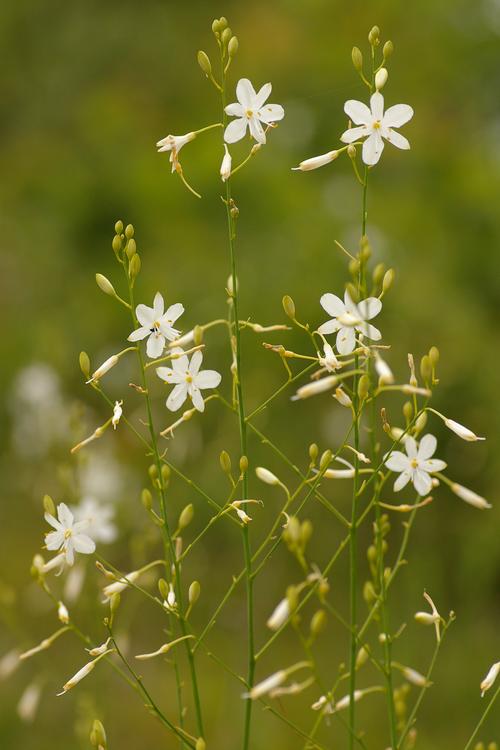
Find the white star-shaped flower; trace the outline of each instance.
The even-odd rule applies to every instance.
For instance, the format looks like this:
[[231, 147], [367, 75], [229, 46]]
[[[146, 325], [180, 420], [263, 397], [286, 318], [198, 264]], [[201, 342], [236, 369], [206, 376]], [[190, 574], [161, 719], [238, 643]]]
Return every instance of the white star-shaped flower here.
[[134, 342], [148, 337], [146, 350], [148, 357], [154, 359], [160, 357], [163, 352], [166, 341], [174, 341], [181, 333], [173, 327], [174, 322], [184, 313], [184, 306], [180, 303], [173, 304], [164, 313], [164, 299], [158, 291], [155, 296], [152, 308], [140, 303], [136, 308], [136, 316], [141, 326], [129, 335], [128, 340]]
[[282, 106], [277, 104], [264, 104], [271, 93], [272, 87], [271, 83], [265, 83], [257, 94], [249, 79], [239, 79], [236, 89], [236, 94], [238, 102], [227, 105], [225, 109], [226, 114], [237, 118], [228, 124], [224, 133], [224, 140], [228, 143], [234, 143], [242, 139], [245, 135], [248, 127], [251, 135], [259, 144], [266, 144], [266, 136], [262, 124], [268, 125], [284, 118], [284, 110]]
[[113, 522], [114, 510], [112, 506], [106, 503], [100, 503], [92, 497], [87, 497], [82, 500], [78, 506], [73, 506], [72, 509], [76, 521], [87, 521], [86, 533], [96, 542], [111, 543], [117, 538], [117, 528]]
[[47, 549], [53, 551], [60, 550], [64, 553], [66, 562], [71, 566], [74, 562], [74, 553], [79, 552], [85, 554], [92, 554], [95, 550], [95, 543], [87, 534], [83, 533], [83, 529], [87, 529], [88, 525], [88, 521], [86, 520], [75, 522], [73, 515], [65, 503], [60, 503], [57, 507], [58, 520], [50, 514], [45, 512], [45, 520], [56, 530], [46, 534], [45, 539]]
[[196, 133], [190, 132], [182, 136], [169, 135], [156, 143], [158, 152], [170, 152], [170, 161], [172, 166], [171, 171], [175, 173], [178, 162], [178, 155], [182, 147], [192, 140], [196, 137]]
[[399, 104], [389, 107], [384, 113], [384, 99], [380, 92], [375, 92], [370, 99], [370, 108], [365, 104], [356, 100], [348, 100], [344, 106], [344, 111], [357, 127], [350, 128], [343, 133], [341, 137], [342, 142], [350, 144], [361, 138], [366, 138], [363, 144], [362, 153], [363, 162], [369, 166], [375, 165], [379, 160], [384, 148], [384, 139], [400, 149], [409, 149], [410, 145], [407, 139], [394, 129], [403, 126], [413, 117], [414, 111], [409, 105]]
[[190, 360], [179, 348], [173, 348], [173, 353], [181, 355], [177, 358], [172, 360], [172, 368], [166, 367], [157, 367], [156, 371], [159, 377], [166, 382], [175, 385], [166, 402], [167, 408], [172, 411], [177, 411], [189, 395], [194, 406], [198, 411], [203, 412], [205, 407], [204, 400], [200, 390], [216, 388], [221, 383], [221, 375], [214, 370], [200, 370], [203, 358], [201, 351], [195, 351]]
[[385, 461], [386, 467], [395, 472], [400, 472], [400, 476], [396, 480], [394, 484], [394, 491], [400, 491], [411, 480], [417, 493], [422, 496], [428, 494], [432, 487], [432, 480], [430, 474], [445, 469], [447, 465], [443, 460], [433, 458], [437, 445], [437, 440], [432, 434], [423, 436], [418, 446], [414, 438], [410, 436], [406, 437], [404, 445], [407, 454], [400, 451], [393, 451]]
[[377, 316], [382, 307], [382, 303], [377, 297], [370, 297], [355, 304], [346, 290], [344, 297], [344, 302], [337, 296], [331, 293], [324, 294], [320, 299], [320, 304], [327, 313], [333, 317], [318, 328], [318, 332], [323, 335], [337, 333], [336, 345], [340, 354], [348, 354], [354, 350], [356, 343], [356, 331], [372, 340], [381, 340], [381, 332], [367, 321]]

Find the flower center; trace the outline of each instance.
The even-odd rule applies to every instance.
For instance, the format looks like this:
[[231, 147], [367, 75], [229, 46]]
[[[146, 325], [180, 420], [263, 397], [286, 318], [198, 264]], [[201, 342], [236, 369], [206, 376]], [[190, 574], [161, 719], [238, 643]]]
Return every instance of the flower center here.
[[72, 529], [66, 529], [64, 533], [64, 537], [65, 539], [69, 539], [72, 535]]
[[188, 374], [186, 376], [186, 382], [188, 383], [192, 383], [193, 381], [192, 375]]
[[246, 112], [246, 115], [249, 119], [254, 116], [252, 115], [254, 114], [252, 110], [250, 109], [249, 108]]
[[380, 120], [376, 120], [373, 124], [373, 129], [375, 130], [379, 130], [381, 127], [381, 122]]
[[418, 468], [418, 461], [416, 458], [412, 458], [410, 463], [411, 467], [415, 469]]

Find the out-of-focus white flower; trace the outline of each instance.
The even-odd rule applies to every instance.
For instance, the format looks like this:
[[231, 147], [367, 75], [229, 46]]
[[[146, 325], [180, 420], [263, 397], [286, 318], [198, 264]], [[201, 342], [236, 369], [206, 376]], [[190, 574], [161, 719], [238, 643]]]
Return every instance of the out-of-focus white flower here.
[[228, 149], [226, 143], [224, 146], [225, 152], [221, 164], [220, 171], [220, 175], [223, 182], [225, 182], [229, 178], [231, 174], [232, 160], [231, 155]]
[[328, 469], [323, 472], [323, 476], [328, 479], [347, 479], [355, 477], [355, 467], [346, 460], [340, 457], [336, 457], [336, 461], [343, 464], [349, 468], [345, 469]]
[[488, 503], [486, 499], [473, 491], [457, 483], [452, 483], [449, 488], [459, 497], [467, 503], [479, 509], [484, 510], [492, 507], [490, 503]]
[[137, 580], [141, 573], [141, 570], [137, 570], [131, 572], [127, 574], [122, 578], [104, 587], [103, 592], [106, 600], [111, 599], [112, 596], [117, 593], [120, 593], [129, 587], [133, 583]]
[[160, 292], [156, 292], [152, 308], [140, 303], [136, 308], [136, 316], [141, 326], [129, 335], [128, 340], [132, 342], [138, 341], [148, 337], [146, 349], [147, 355], [152, 359], [160, 357], [167, 341], [174, 341], [181, 333], [172, 326], [184, 312], [184, 306], [180, 303], [176, 303], [170, 306], [164, 312], [164, 299]]
[[111, 639], [111, 637], [109, 637], [104, 643], [99, 646], [95, 647], [91, 649], [85, 649], [88, 651], [89, 655], [95, 657], [95, 656], [99, 656], [103, 654], [108, 650], [108, 646]]
[[71, 689], [89, 674], [93, 670], [100, 659], [109, 654], [114, 652], [114, 649], [108, 649], [99, 656], [90, 662], [85, 665], [63, 685], [63, 688], [61, 692], [56, 695], [60, 696], [63, 695]]
[[115, 430], [118, 425], [121, 418], [123, 412], [122, 407], [123, 402], [122, 400], [116, 401], [113, 409], [112, 424]]
[[487, 674], [483, 680], [480, 685], [481, 693], [481, 697], [484, 697], [484, 695], [493, 685], [497, 678], [500, 673], [500, 661], [493, 664], [490, 668]]
[[194, 635], [186, 635], [178, 638], [168, 643], [163, 644], [160, 648], [153, 652], [137, 655], [136, 654], [135, 658], [141, 660], [145, 660], [168, 653], [172, 648], [180, 642], [189, 639], [194, 638]]
[[170, 152], [170, 162], [172, 166], [171, 169], [172, 172], [176, 171], [178, 162], [178, 155], [183, 146], [194, 139], [196, 136], [196, 132], [190, 132], [181, 136], [169, 135], [157, 142], [156, 146], [159, 153], [164, 152]]
[[432, 683], [429, 682], [424, 675], [423, 675], [416, 670], [409, 667], [402, 667], [401, 671], [406, 680], [415, 685], [419, 687], [429, 687]]
[[235, 143], [244, 137], [248, 127], [252, 137], [260, 144], [266, 144], [266, 136], [262, 124], [268, 125], [284, 118], [284, 110], [282, 106], [277, 104], [265, 104], [272, 91], [272, 85], [266, 82], [257, 94], [249, 79], [239, 79], [236, 89], [236, 95], [238, 102], [227, 105], [225, 109], [226, 114], [237, 118], [228, 124], [224, 133], [224, 140], [228, 143]]
[[338, 376], [331, 375], [306, 384], [298, 388], [296, 393], [291, 398], [292, 401], [302, 400], [330, 390], [338, 384]]
[[319, 356], [319, 364], [323, 367], [330, 372], [334, 372], [341, 366], [334, 353], [333, 349], [331, 345], [325, 342], [323, 347], [324, 355], [323, 357]]
[[384, 361], [377, 351], [375, 354], [375, 369], [379, 378], [379, 384], [390, 384], [394, 383], [394, 376], [388, 364]]
[[69, 613], [67, 608], [63, 602], [59, 600], [57, 615], [58, 613], [58, 618], [63, 624], [67, 625], [69, 622]]
[[26, 723], [30, 723], [34, 720], [39, 704], [41, 696], [41, 684], [36, 681], [28, 685], [22, 694], [17, 706], [17, 713], [21, 720]]
[[407, 139], [394, 129], [403, 126], [413, 117], [413, 110], [409, 105], [401, 104], [392, 106], [384, 112], [384, 97], [377, 91], [370, 97], [370, 108], [365, 104], [356, 100], [348, 100], [344, 106], [344, 111], [357, 127], [350, 128], [342, 134], [341, 139], [344, 143], [352, 143], [361, 138], [366, 138], [363, 144], [362, 153], [363, 162], [370, 167], [378, 163], [384, 147], [384, 139], [400, 149], [409, 149], [410, 145]]
[[330, 163], [337, 158], [339, 152], [337, 150], [333, 150], [321, 155], [314, 157], [301, 161], [298, 167], [291, 169], [294, 171], [309, 171], [314, 170]]
[[393, 451], [385, 461], [385, 465], [392, 471], [400, 472], [400, 476], [396, 480], [394, 484], [394, 491], [400, 491], [411, 480], [417, 493], [422, 496], [428, 494], [432, 487], [432, 480], [429, 474], [446, 469], [446, 463], [441, 460], [431, 458], [435, 452], [437, 445], [437, 440], [433, 435], [427, 434], [421, 440], [418, 446], [414, 438], [409, 435], [405, 441], [406, 454], [399, 451]]
[[288, 619], [290, 615], [290, 606], [289, 601], [287, 597], [284, 597], [278, 604], [269, 618], [266, 623], [267, 627], [276, 632]]
[[57, 550], [62, 550], [65, 555], [65, 559], [69, 566], [73, 565], [75, 552], [86, 554], [92, 554], [95, 550], [95, 543], [83, 530], [87, 528], [89, 522], [83, 521], [75, 522], [73, 515], [65, 503], [60, 503], [57, 507], [58, 519], [54, 518], [51, 514], [45, 512], [45, 520], [56, 530], [46, 534], [45, 539], [47, 549], [52, 551]]
[[156, 367], [157, 376], [169, 384], [176, 384], [166, 401], [167, 408], [172, 411], [177, 411], [189, 395], [195, 408], [202, 413], [206, 407], [200, 390], [216, 388], [221, 383], [221, 375], [215, 370], [199, 370], [203, 360], [203, 356], [200, 350], [194, 352], [190, 360], [180, 349], [173, 349], [172, 352], [180, 356], [172, 360], [172, 368], [166, 367]]
[[355, 337], [356, 331], [372, 340], [381, 340], [381, 333], [377, 328], [367, 322], [378, 315], [382, 307], [382, 303], [377, 297], [370, 297], [355, 304], [346, 289], [344, 296], [344, 302], [337, 296], [331, 293], [324, 294], [320, 299], [320, 303], [323, 308], [332, 318], [319, 327], [318, 332], [324, 335], [337, 333], [336, 344], [339, 354], [348, 354], [354, 350], [356, 342]]
[[3, 655], [0, 659], [0, 679], [7, 679], [17, 668], [19, 664], [20, 654], [17, 649], [12, 649], [12, 650]]
[[352, 405], [352, 401], [348, 394], [340, 387], [338, 387], [335, 392], [334, 397], [343, 407], [350, 408]]
[[243, 698], [247, 698], [254, 700], [266, 694], [283, 683], [287, 677], [287, 670], [279, 670], [251, 688], [250, 690], [242, 695]]
[[72, 506], [72, 511], [76, 520], [87, 522], [86, 531], [88, 535], [96, 542], [106, 543], [104, 544], [112, 543], [117, 537], [117, 528], [113, 522], [114, 510], [109, 504], [104, 503], [100, 503], [92, 497], [87, 497], [82, 500], [78, 506]]

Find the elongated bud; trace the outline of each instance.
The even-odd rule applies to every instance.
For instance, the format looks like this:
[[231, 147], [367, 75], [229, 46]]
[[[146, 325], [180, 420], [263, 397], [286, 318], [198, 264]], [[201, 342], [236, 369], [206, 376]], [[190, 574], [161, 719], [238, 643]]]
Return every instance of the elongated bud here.
[[245, 456], [241, 456], [239, 463], [239, 467], [241, 474], [245, 474], [247, 472], [248, 468], [248, 458]]
[[236, 36], [232, 36], [228, 44], [228, 53], [231, 58], [235, 56], [237, 53], [239, 45], [238, 40]]
[[220, 28], [221, 31], [225, 29], [228, 25], [227, 17], [221, 16], [219, 20]]
[[340, 387], [338, 387], [335, 392], [334, 396], [339, 403], [346, 408], [350, 408], [352, 405], [352, 401], [348, 394]]
[[148, 473], [152, 482], [154, 482], [158, 477], [158, 469], [156, 465], [157, 464], [151, 464], [148, 468]]
[[199, 50], [197, 54], [197, 60], [200, 67], [204, 73], [208, 76], [212, 73], [212, 68], [210, 60], [207, 54], [203, 50]]
[[452, 419], [445, 418], [443, 421], [447, 427], [464, 440], [469, 442], [486, 440], [484, 439], [486, 438], [478, 436], [472, 431], [468, 428]]
[[364, 400], [369, 394], [370, 382], [369, 376], [365, 372], [360, 378], [358, 382], [358, 395], [360, 399]]
[[226, 28], [225, 28], [221, 35], [221, 40], [224, 45], [228, 44], [228, 43], [232, 36], [232, 32], [230, 28], [228, 27]]
[[395, 271], [391, 268], [392, 269], [388, 269], [383, 278], [382, 289], [385, 294], [392, 286], [394, 282], [395, 275]]
[[328, 467], [330, 464], [332, 460], [332, 452], [330, 449], [326, 449], [323, 453], [320, 460], [320, 473], [324, 472]]
[[384, 44], [383, 49], [383, 54], [384, 60], [388, 58], [393, 54], [394, 48], [393, 42], [389, 40]]
[[111, 595], [110, 600], [110, 611], [113, 616], [119, 607], [121, 598], [119, 592], [116, 592]]
[[295, 319], [296, 310], [295, 305], [293, 299], [289, 295], [285, 295], [282, 300], [282, 303], [285, 314], [291, 319]]
[[378, 263], [374, 268], [372, 276], [374, 284], [377, 285], [382, 281], [385, 271], [385, 264], [383, 263]]
[[382, 68], [375, 74], [375, 87], [377, 91], [380, 91], [385, 85], [388, 79], [388, 72], [386, 68]]
[[131, 239], [134, 236], [135, 232], [134, 228], [132, 224], [128, 224], [125, 229], [125, 235], [127, 239]]
[[212, 30], [214, 34], [219, 34], [221, 28], [219, 19], [214, 19], [214, 20], [212, 23]]
[[421, 433], [428, 421], [427, 412], [422, 412], [424, 413], [420, 414], [415, 423], [415, 429], [417, 434]]
[[433, 367], [436, 367], [439, 361], [439, 351], [437, 347], [433, 345], [429, 351], [429, 357]]
[[405, 418], [407, 422], [410, 422], [412, 418], [413, 414], [413, 404], [409, 401], [408, 401], [404, 403], [402, 411]]
[[114, 288], [110, 281], [103, 275], [98, 272], [95, 276], [96, 282], [100, 289], [106, 294], [110, 296], [117, 296]]
[[330, 390], [336, 386], [338, 382], [338, 376], [328, 376], [312, 382], [300, 387], [297, 391], [295, 395], [291, 397], [291, 401], [302, 400], [327, 391]]
[[312, 462], [316, 461], [319, 454], [319, 449], [317, 444], [316, 443], [312, 443], [309, 447], [309, 456]]
[[127, 243], [126, 248], [126, 254], [129, 260], [130, 261], [137, 251], [137, 248], [135, 239], [131, 238]]
[[146, 488], [142, 490], [141, 497], [141, 501], [144, 507], [148, 512], [152, 509], [152, 495], [150, 491]]
[[120, 358], [116, 355], [112, 355], [93, 373], [91, 379], [86, 382], [96, 382], [113, 367], [116, 365]]
[[361, 50], [358, 47], [354, 46], [351, 53], [352, 61], [354, 67], [356, 71], [361, 72], [363, 65], [363, 58]]
[[333, 150], [326, 153], [313, 157], [307, 159], [300, 162], [298, 167], [292, 168], [292, 171], [312, 171], [328, 164], [335, 160], [339, 154], [339, 150]]
[[222, 470], [225, 474], [230, 475], [232, 466], [230, 457], [226, 450], [222, 450], [219, 457], [220, 465]]
[[453, 483], [449, 486], [453, 493], [470, 505], [484, 511], [492, 507], [490, 503], [488, 503], [486, 499], [466, 487], [457, 483]]
[[97, 748], [99, 750], [107, 750], [107, 740], [106, 735], [103, 724], [97, 719], [93, 721], [92, 729], [90, 735], [90, 741], [93, 747]]
[[166, 580], [162, 578], [160, 578], [158, 582], [158, 588], [162, 598], [166, 600], [168, 596], [170, 589], [168, 584]]
[[493, 664], [489, 670], [486, 676], [483, 680], [480, 685], [481, 693], [481, 697], [484, 697], [485, 692], [491, 688], [495, 682], [497, 678], [500, 673], [500, 661]]
[[363, 645], [359, 650], [357, 654], [355, 663], [356, 669], [358, 669], [365, 664], [369, 657], [369, 653], [368, 649]]
[[44, 511], [50, 515], [55, 517], [56, 515], [56, 510], [54, 502], [50, 496], [46, 494], [43, 498], [43, 505]]
[[161, 467], [161, 475], [164, 486], [168, 484], [171, 474], [171, 470], [169, 466], [165, 464], [164, 463]]
[[194, 515], [194, 508], [192, 502], [191, 504], [186, 505], [182, 511], [179, 517], [178, 524], [179, 529], [185, 528], [190, 524], [193, 519]]
[[425, 383], [429, 383], [432, 378], [432, 366], [430, 358], [428, 355], [424, 355], [421, 359], [420, 364], [420, 371], [422, 378]]
[[195, 580], [191, 584], [189, 588], [188, 595], [188, 600], [190, 605], [194, 605], [199, 598], [201, 591], [201, 587], [199, 581]]
[[116, 256], [119, 257], [119, 255], [122, 249], [122, 238], [118, 234], [114, 236], [112, 243], [112, 248]]
[[138, 275], [141, 269], [141, 262], [139, 254], [135, 253], [130, 261], [129, 268], [129, 276], [132, 281], [134, 281]]
[[81, 351], [79, 357], [79, 365], [82, 373], [86, 379], [90, 379], [90, 360], [88, 355], [85, 351]]
[[316, 611], [311, 619], [310, 628], [311, 635], [315, 636], [319, 635], [326, 627], [327, 621], [326, 611], [319, 609], [321, 610]]
[[255, 471], [257, 477], [263, 482], [267, 484], [275, 486], [280, 484], [280, 480], [271, 472], [267, 469], [263, 467], [257, 467]]
[[291, 612], [290, 602], [288, 596], [279, 602], [266, 622], [268, 628], [275, 632], [288, 620]]
[[119, 235], [124, 232], [123, 231], [124, 227], [123, 226], [123, 222], [120, 220], [118, 220], [115, 224], [114, 228], [117, 235]]
[[377, 46], [380, 42], [380, 30], [378, 26], [373, 26], [369, 33], [368, 38], [368, 40], [371, 46]]
[[195, 750], [206, 750], [206, 744], [205, 740], [201, 737], [199, 737], [196, 741]]
[[59, 621], [65, 625], [69, 624], [69, 613], [67, 608], [61, 600], [58, 604], [58, 610], [57, 612]]

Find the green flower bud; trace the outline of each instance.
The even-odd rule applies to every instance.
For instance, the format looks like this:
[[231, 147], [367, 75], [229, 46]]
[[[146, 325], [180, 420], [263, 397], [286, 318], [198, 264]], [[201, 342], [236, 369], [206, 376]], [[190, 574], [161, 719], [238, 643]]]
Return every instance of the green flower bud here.
[[139, 254], [135, 253], [130, 261], [129, 268], [129, 276], [132, 281], [136, 281], [135, 280], [139, 273], [141, 268], [141, 262]]
[[113, 593], [110, 599], [110, 611], [112, 615], [114, 615], [118, 608], [120, 604], [120, 594], [118, 593]]
[[230, 475], [231, 473], [231, 460], [229, 455], [226, 450], [222, 450], [219, 457], [220, 465], [222, 470], [225, 474]]
[[421, 433], [424, 428], [425, 427], [428, 420], [427, 413], [428, 412], [422, 412], [424, 413], [420, 414], [415, 423], [415, 428], [417, 433]]
[[141, 497], [141, 501], [144, 507], [149, 512], [152, 508], [152, 496], [151, 492], [147, 489], [146, 488], [142, 490]]
[[353, 160], [356, 158], [357, 151], [355, 145], [351, 143], [351, 144], [348, 145], [347, 150], [347, 154], [350, 159]]
[[221, 40], [224, 45], [228, 44], [228, 43], [232, 36], [232, 32], [230, 28], [228, 27], [226, 28], [225, 28], [221, 35]]
[[113, 286], [109, 280], [103, 275], [98, 272], [95, 276], [96, 282], [100, 289], [106, 294], [110, 296], [117, 296]]
[[380, 30], [378, 26], [373, 26], [369, 33], [368, 38], [368, 40], [371, 46], [377, 46], [380, 42]]
[[90, 360], [88, 355], [85, 351], [81, 351], [79, 357], [79, 363], [82, 373], [86, 379], [90, 379]]
[[439, 351], [437, 347], [434, 346], [433, 345], [429, 351], [429, 356], [432, 366], [435, 368], [439, 361]]
[[222, 16], [219, 20], [220, 29], [223, 30], [228, 26], [228, 22], [226, 17]]
[[112, 243], [112, 248], [116, 256], [118, 257], [120, 252], [122, 248], [122, 239], [118, 234], [114, 236]]
[[247, 472], [248, 468], [248, 459], [246, 456], [242, 456], [240, 459], [239, 463], [239, 467], [241, 474], [245, 474]]
[[392, 287], [395, 277], [395, 273], [394, 269], [390, 268], [385, 274], [383, 280], [382, 288], [384, 293], [388, 291]]
[[366, 581], [363, 587], [363, 597], [366, 603], [370, 605], [375, 601], [376, 597], [376, 593], [372, 581]]
[[199, 737], [196, 742], [195, 749], [196, 750], [206, 750], [206, 744], [203, 738], [201, 737]]
[[321, 609], [315, 612], [311, 620], [310, 627], [310, 631], [312, 636], [316, 636], [320, 634], [326, 628], [327, 620], [326, 612]]
[[127, 239], [131, 239], [133, 237], [135, 232], [134, 228], [132, 224], [128, 224], [125, 229], [125, 235]]
[[385, 272], [385, 264], [383, 263], [379, 263], [374, 268], [372, 276], [374, 284], [377, 285], [381, 282], [384, 276]]
[[423, 379], [426, 383], [430, 383], [432, 376], [432, 364], [429, 355], [425, 355], [421, 358], [420, 365], [420, 372]]
[[152, 481], [156, 480], [158, 477], [158, 470], [156, 464], [151, 464], [148, 469], [148, 473]]
[[107, 740], [106, 735], [103, 724], [99, 720], [95, 719], [93, 723], [90, 735], [90, 741], [93, 747], [104, 750], [108, 749], [107, 748]]
[[351, 53], [352, 61], [354, 67], [356, 71], [361, 72], [363, 65], [363, 58], [361, 50], [358, 47], [354, 46]]
[[200, 346], [203, 341], [203, 334], [204, 336], [203, 328], [199, 325], [195, 325], [193, 331], [193, 341], [196, 346]]
[[199, 65], [202, 70], [207, 76], [211, 75], [212, 69], [211, 63], [209, 57], [203, 50], [199, 50], [197, 54], [197, 60]]
[[351, 282], [346, 283], [346, 289], [349, 293], [350, 296], [354, 303], [359, 301], [359, 295], [357, 287]]
[[313, 533], [313, 527], [312, 523], [309, 519], [305, 519], [301, 525], [301, 541], [303, 546], [305, 547], [307, 543], [310, 539]]
[[359, 378], [358, 385], [357, 389], [359, 398], [363, 400], [368, 396], [369, 392], [370, 384], [370, 380], [369, 376], [365, 373]]
[[384, 60], [388, 58], [393, 54], [394, 48], [393, 42], [389, 40], [384, 44], [383, 49], [383, 54]]
[[317, 456], [318, 458], [319, 450], [318, 446], [316, 443], [312, 443], [309, 447], [309, 456], [312, 462], [316, 462]]
[[192, 502], [191, 504], [186, 505], [182, 511], [179, 517], [178, 524], [179, 529], [183, 529], [189, 525], [193, 519], [194, 515], [194, 508]]
[[231, 58], [235, 56], [237, 53], [239, 44], [236, 36], [232, 36], [228, 44], [228, 53]]
[[372, 563], [376, 562], [377, 556], [377, 549], [375, 545], [370, 545], [367, 550], [367, 558], [370, 563]]
[[43, 498], [43, 506], [45, 513], [47, 513], [52, 516], [56, 516], [56, 508], [54, 502], [50, 496], [46, 494]]
[[293, 299], [289, 295], [285, 295], [282, 300], [282, 305], [285, 313], [291, 320], [295, 319], [296, 310], [295, 305]]
[[323, 453], [320, 459], [320, 467], [319, 465], [320, 472], [322, 472], [326, 470], [330, 464], [332, 460], [332, 452], [329, 448], [323, 452]]
[[360, 263], [358, 259], [353, 259], [349, 261], [348, 268], [350, 274], [355, 278], [357, 277], [359, 273]]
[[407, 422], [410, 422], [413, 416], [413, 404], [409, 401], [408, 401], [404, 403], [403, 408], [403, 414]]
[[190, 605], [194, 605], [199, 598], [201, 591], [201, 587], [199, 582], [196, 580], [191, 583], [188, 592], [188, 600]]
[[119, 235], [123, 233], [123, 228], [124, 230], [123, 223], [121, 220], [119, 220], [115, 223], [115, 227], [114, 227], [116, 235]]
[[127, 242], [126, 249], [126, 254], [129, 260], [133, 259], [132, 258], [135, 254], [137, 250], [136, 245], [136, 241], [132, 238]]
[[167, 599], [169, 592], [169, 586], [166, 580], [162, 578], [160, 578], [158, 582], [158, 587], [161, 597], [165, 600]]

